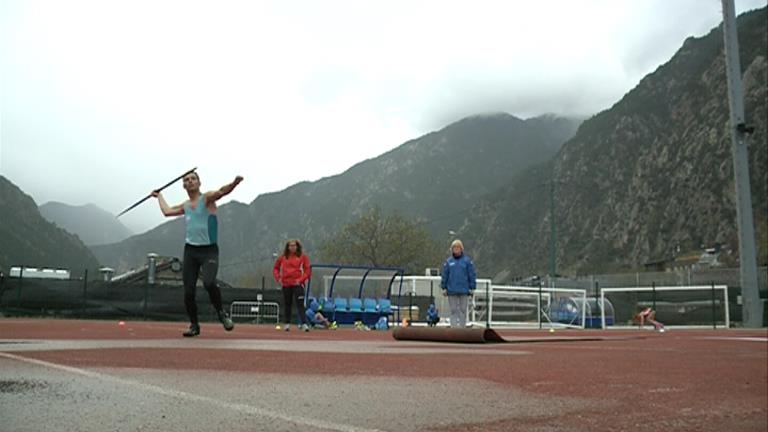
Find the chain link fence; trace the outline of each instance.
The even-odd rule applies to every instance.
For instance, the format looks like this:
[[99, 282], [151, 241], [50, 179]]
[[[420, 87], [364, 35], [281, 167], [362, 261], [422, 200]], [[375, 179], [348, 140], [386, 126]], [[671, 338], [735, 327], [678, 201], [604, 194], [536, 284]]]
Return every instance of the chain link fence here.
[[[120, 283], [79, 279], [59, 280], [3, 277], [0, 281], [0, 313], [4, 316], [30, 316], [108, 319], [136, 319], [182, 321], [187, 320], [183, 299], [184, 291], [180, 284], [168, 283]], [[742, 316], [739, 268], [714, 268], [694, 271], [690, 269], [662, 272], [645, 272], [589, 275], [577, 277], [549, 279], [545, 278], [540, 282], [545, 286], [585, 289], [588, 297], [599, 298], [601, 288], [707, 285], [727, 285], [732, 323], [739, 325]], [[222, 297], [227, 311], [232, 302], [238, 301], [283, 303], [281, 289], [267, 288], [263, 283], [261, 288], [243, 288], [222, 286]], [[424, 320], [427, 306], [435, 301], [435, 297], [406, 292], [401, 299], [392, 293], [393, 305], [406, 310], [416, 310], [415, 320]], [[204, 288], [200, 285], [197, 295], [198, 307], [201, 321], [216, 321], [216, 317]], [[768, 268], [761, 266], [758, 270], [758, 280], [761, 299], [768, 299]], [[763, 317], [768, 321], [768, 310]]]
[[[178, 321], [188, 320], [184, 304], [184, 288], [178, 284], [118, 283], [78, 279], [56, 280], [6, 277], [0, 284], [0, 313], [4, 316], [28, 316], [106, 319], [136, 319]], [[239, 288], [227, 286], [221, 286], [224, 307], [227, 311], [233, 301], [247, 301], [282, 302], [282, 294], [279, 289]], [[217, 317], [211, 305], [206, 291], [202, 286], [198, 286], [197, 299], [200, 321], [216, 321]]]

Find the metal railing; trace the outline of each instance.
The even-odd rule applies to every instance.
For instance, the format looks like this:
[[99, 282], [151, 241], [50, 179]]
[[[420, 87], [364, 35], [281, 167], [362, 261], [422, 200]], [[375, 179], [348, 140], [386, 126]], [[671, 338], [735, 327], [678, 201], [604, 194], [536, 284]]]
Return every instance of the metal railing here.
[[244, 318], [251, 319], [257, 324], [268, 321], [276, 323], [279, 322], [279, 304], [275, 302], [271, 302], [233, 301], [230, 306], [230, 314], [231, 318]]

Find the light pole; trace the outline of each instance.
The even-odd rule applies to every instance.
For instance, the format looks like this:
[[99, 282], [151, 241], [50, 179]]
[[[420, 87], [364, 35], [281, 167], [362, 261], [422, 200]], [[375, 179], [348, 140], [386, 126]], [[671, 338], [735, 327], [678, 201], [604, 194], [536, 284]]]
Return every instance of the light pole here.
[[550, 181], [550, 227], [551, 231], [550, 242], [550, 263], [549, 263], [551, 279], [552, 284], [554, 285], [554, 279], [556, 276], [556, 239], [557, 231], [555, 217], [555, 202], [554, 198], [555, 194], [555, 182], [554, 179]]
[[731, 138], [734, 169], [738, 234], [739, 238], [740, 281], [743, 298], [743, 325], [748, 328], [762, 328], [763, 305], [759, 295], [756, 261], [756, 254], [749, 172], [747, 136], [754, 131], [753, 127], [747, 126], [745, 118], [743, 88], [734, 3], [734, 0], [722, 0], [724, 46], [727, 86], [729, 93], [730, 121], [728, 126]]
[[557, 256], [556, 252], [557, 244], [557, 226], [555, 212], [555, 195], [556, 189], [555, 187], [556, 183], [563, 183], [558, 181], [554, 180], [554, 173], [549, 181], [542, 184], [544, 186], [549, 186], [549, 206], [550, 224], [549, 265], [550, 284], [554, 286], [554, 279], [556, 276], [556, 262]]

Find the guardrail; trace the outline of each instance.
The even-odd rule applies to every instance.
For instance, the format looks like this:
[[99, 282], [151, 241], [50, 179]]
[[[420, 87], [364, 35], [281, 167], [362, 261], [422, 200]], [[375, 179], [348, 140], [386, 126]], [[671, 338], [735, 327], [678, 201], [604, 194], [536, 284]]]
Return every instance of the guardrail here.
[[246, 318], [253, 319], [255, 323], [270, 322], [279, 323], [279, 307], [278, 303], [272, 302], [264, 302], [236, 301], [231, 303], [230, 308], [230, 316], [233, 318]]

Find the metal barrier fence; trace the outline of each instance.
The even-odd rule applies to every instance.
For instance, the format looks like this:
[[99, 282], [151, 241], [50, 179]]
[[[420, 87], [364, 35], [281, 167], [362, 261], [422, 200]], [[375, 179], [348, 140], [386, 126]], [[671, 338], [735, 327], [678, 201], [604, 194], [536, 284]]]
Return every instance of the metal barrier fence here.
[[254, 323], [258, 324], [264, 322], [279, 323], [279, 304], [275, 302], [257, 302], [236, 301], [231, 303], [230, 308], [230, 316], [233, 318], [245, 318], [252, 319]]

